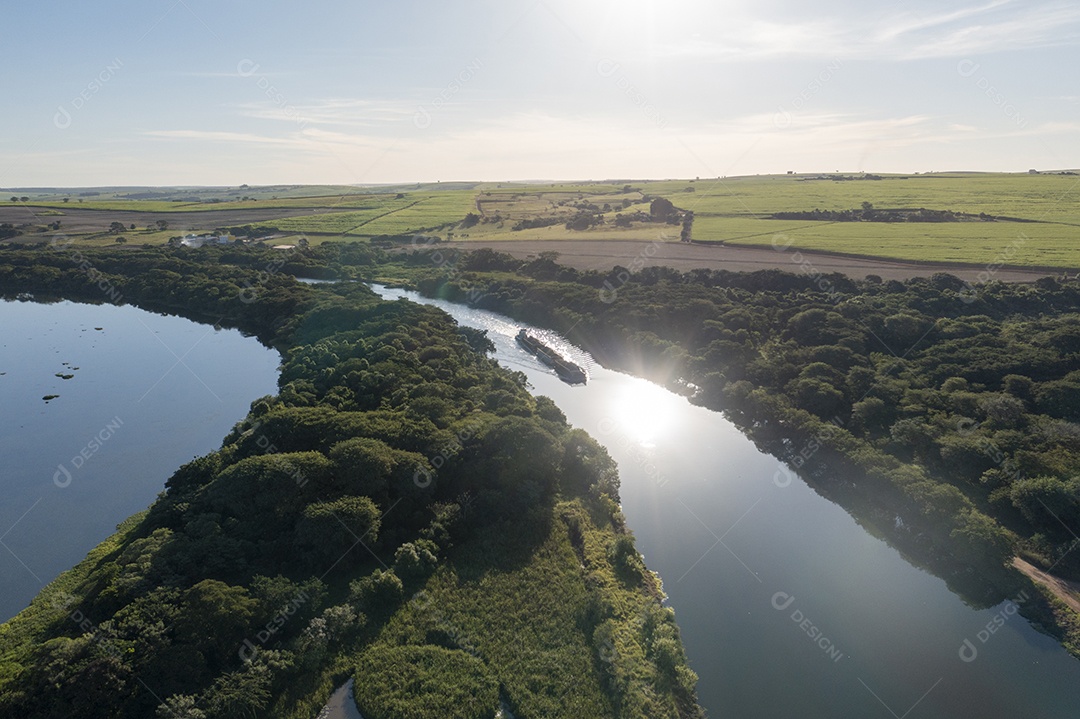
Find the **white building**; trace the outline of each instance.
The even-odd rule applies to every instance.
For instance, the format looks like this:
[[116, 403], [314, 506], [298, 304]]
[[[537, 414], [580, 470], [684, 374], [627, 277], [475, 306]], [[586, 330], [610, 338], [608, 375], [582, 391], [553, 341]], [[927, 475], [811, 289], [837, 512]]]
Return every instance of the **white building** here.
[[211, 234], [201, 235], [197, 235], [190, 233], [182, 238], [181, 243], [184, 246], [198, 248], [210, 244], [226, 245], [232, 240], [231, 236], [227, 234], [223, 235], [215, 235]]

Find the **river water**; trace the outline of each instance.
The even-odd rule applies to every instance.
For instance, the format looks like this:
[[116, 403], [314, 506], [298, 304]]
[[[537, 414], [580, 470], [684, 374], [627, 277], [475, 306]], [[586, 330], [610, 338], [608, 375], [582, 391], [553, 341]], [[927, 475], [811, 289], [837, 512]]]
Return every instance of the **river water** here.
[[700, 677], [699, 698], [712, 717], [903, 719], [1017, 719], [1023, 717], [1074, 719], [1080, 715], [1080, 663], [1015, 612], [1016, 604], [1007, 602], [989, 609], [971, 608], [939, 578], [905, 560], [900, 553], [862, 528], [848, 513], [784, 471], [778, 460], [762, 452], [727, 419], [649, 382], [598, 366], [586, 355], [547, 330], [528, 329], [589, 369], [588, 386], [568, 386], [514, 342], [520, 324], [497, 314], [420, 296], [412, 291], [374, 287], [386, 299], [403, 298], [440, 307], [464, 325], [487, 330], [500, 364], [526, 374], [536, 393], [552, 397], [573, 425], [583, 428], [606, 446], [620, 467], [622, 507], [649, 568], [660, 573], [676, 615], [691, 664]]
[[114, 532], [117, 524], [151, 504], [179, 465], [217, 448], [232, 426], [246, 415], [251, 400], [276, 392], [280, 354], [235, 330], [220, 330], [173, 316], [163, 316], [127, 306], [2, 301], [0, 309], [0, 457], [0, 622], [16, 614], [51, 580], [83, 559], [88, 551]]

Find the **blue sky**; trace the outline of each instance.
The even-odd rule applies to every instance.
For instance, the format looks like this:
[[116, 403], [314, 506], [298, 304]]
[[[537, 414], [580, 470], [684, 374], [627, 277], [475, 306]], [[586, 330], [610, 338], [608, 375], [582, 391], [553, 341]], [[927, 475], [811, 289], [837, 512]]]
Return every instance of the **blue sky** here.
[[1080, 167], [1080, 3], [1036, 0], [901, 0], [876, 4], [846, 0], [610, 0], [321, 2], [307, 4], [245, 0], [103, 0], [94, 4], [46, 1], [5, 7], [4, 110], [0, 117], [0, 186], [187, 185], [695, 177], [795, 171], [897, 172]]

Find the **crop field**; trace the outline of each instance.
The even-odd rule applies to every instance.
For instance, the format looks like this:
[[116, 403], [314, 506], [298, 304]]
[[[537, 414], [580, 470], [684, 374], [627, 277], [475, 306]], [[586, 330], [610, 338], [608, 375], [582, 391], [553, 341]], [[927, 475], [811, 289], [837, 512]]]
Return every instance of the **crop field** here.
[[699, 241], [721, 241], [729, 245], [766, 246], [787, 246], [795, 248], [918, 261], [951, 262], [986, 264], [1001, 262], [1021, 266], [1053, 266], [1075, 268], [1080, 267], [1080, 227], [1060, 224], [996, 222], [988, 223], [927, 223], [807, 222], [706, 217], [695, 221], [695, 239]]
[[384, 214], [349, 232], [350, 236], [363, 237], [371, 237], [381, 235], [399, 235], [445, 227], [452, 227], [457, 224], [469, 213], [475, 211], [476, 192], [461, 190], [453, 190], [439, 193], [419, 193], [406, 195], [407, 201], [406, 205], [397, 211]]
[[[1043, 266], [1080, 267], [1080, 178], [1070, 175], [977, 175], [955, 174], [840, 181], [777, 177], [697, 182], [693, 199], [680, 206], [695, 211], [694, 240], [739, 245], [771, 245], [778, 243], [804, 249], [911, 260], [986, 264], [1000, 262], [1021, 266]], [[1025, 221], [913, 222], [823, 222], [765, 219], [775, 212], [858, 209], [865, 201], [877, 208], [925, 208], [1012, 218]]]
[[[763, 217], [776, 212], [812, 210], [816, 208], [833, 210], [859, 208], [864, 201], [883, 208], [920, 207], [1015, 217], [1032, 220], [1080, 223], [1080, 177], [1072, 175], [951, 174], [945, 175], [886, 176], [879, 180], [851, 180], [843, 181], [810, 179], [798, 176], [771, 176], [740, 178], [704, 179], [689, 183], [640, 183], [633, 186], [652, 194], [665, 194], [678, 205], [701, 215]], [[679, 202], [677, 187], [694, 187], [694, 193], [684, 193]]]
[[[0, 202], [0, 223], [10, 223], [22, 233], [14, 242], [40, 242], [52, 235], [55, 221], [73, 238], [102, 245], [116, 240], [108, 231], [114, 221], [139, 228], [126, 235], [129, 244], [164, 243], [173, 235], [245, 225], [277, 229], [275, 243], [310, 235], [312, 242], [408, 235], [423, 232], [458, 241], [623, 241], [679, 242], [679, 226], [643, 221], [653, 197], [666, 197], [679, 209], [694, 211], [693, 238], [696, 242], [765, 247], [780, 243], [792, 248], [907, 260], [1080, 268], [1080, 178], [1072, 173], [1018, 174], [949, 173], [917, 175], [785, 175], [653, 181], [628, 180], [562, 183], [436, 183], [376, 187], [284, 186], [225, 188], [103, 188], [93, 191], [59, 190], [23, 190], [15, 202]], [[912, 208], [965, 213], [965, 222], [849, 222], [771, 219], [775, 213], [859, 211], [866, 202], [878, 210]], [[604, 220], [586, 230], [567, 230], [565, 223], [584, 211]], [[169, 232], [145, 229], [158, 218], [167, 219]], [[636, 216], [627, 228], [615, 226], [618, 214]], [[480, 217], [471, 227], [461, 222], [471, 212]], [[976, 219], [980, 213], [997, 218], [991, 222]]]
[[382, 208], [372, 207], [361, 211], [295, 216], [276, 221], [274, 226], [286, 232], [341, 235], [386, 211]]
[[417, 201], [407, 197], [398, 200], [393, 197], [381, 196], [377, 198], [368, 198], [366, 203], [352, 211], [315, 214], [309, 208], [306, 214], [298, 215], [275, 221], [273, 225], [283, 231], [302, 233], [344, 235], [378, 218], [402, 211]]

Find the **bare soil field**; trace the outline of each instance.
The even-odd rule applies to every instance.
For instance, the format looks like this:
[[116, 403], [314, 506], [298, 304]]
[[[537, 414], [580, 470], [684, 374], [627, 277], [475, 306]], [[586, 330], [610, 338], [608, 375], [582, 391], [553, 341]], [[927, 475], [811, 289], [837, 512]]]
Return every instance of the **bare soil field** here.
[[558, 252], [558, 263], [582, 270], [608, 270], [615, 266], [668, 266], [683, 271], [698, 268], [750, 271], [773, 269], [806, 274], [826, 274], [838, 272], [858, 279], [873, 274], [883, 278], [900, 280], [946, 272], [971, 282], [987, 281], [986, 274], [992, 274], [992, 279], [1006, 281], [1029, 282], [1044, 276], [1061, 276], [1063, 269], [989, 269], [984, 265], [927, 263], [845, 256], [827, 253], [789, 250], [780, 252], [771, 248], [621, 241], [554, 240], [550, 241], [474, 241], [441, 243], [437, 246], [470, 250], [485, 247], [523, 259], [544, 252]]

